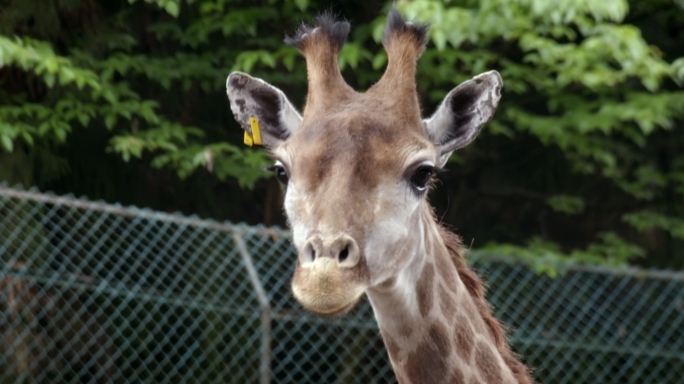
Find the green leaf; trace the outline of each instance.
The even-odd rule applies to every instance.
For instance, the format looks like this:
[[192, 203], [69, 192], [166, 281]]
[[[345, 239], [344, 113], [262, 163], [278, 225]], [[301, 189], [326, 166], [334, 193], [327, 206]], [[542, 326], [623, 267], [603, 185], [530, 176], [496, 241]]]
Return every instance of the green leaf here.
[[11, 137], [5, 134], [1, 134], [3, 135], [0, 135], [0, 143], [1, 141], [3, 147], [9, 152], [13, 152], [13, 141]]
[[107, 128], [111, 130], [115, 125], [117, 121], [117, 115], [113, 113], [109, 113], [111, 114], [107, 114], [104, 119], [105, 125]]
[[66, 140], [66, 136], [67, 132], [66, 130], [60, 128], [56, 128], [54, 131], [59, 141], [59, 142], [63, 142]]
[[444, 31], [440, 30], [435, 30], [431, 33], [431, 37], [435, 44], [435, 45], [439, 51], [444, 50], [446, 47], [447, 39], [446, 34]]
[[46, 73], [43, 78], [46, 84], [49, 88], [52, 88], [54, 85], [56, 80], [56, 76], [52, 73]]
[[372, 61], [372, 65], [373, 69], [378, 70], [384, 67], [387, 62], [387, 55], [384, 51], [377, 54], [376, 54]]
[[89, 122], [90, 122], [90, 115], [89, 117], [87, 113], [80, 113], [76, 116], [78, 116], [78, 121], [85, 127], [87, 127]]
[[38, 130], [39, 135], [44, 136], [50, 131], [51, 127], [51, 126], [49, 121], [44, 121], [39, 125]]
[[583, 199], [575, 196], [563, 195], [556, 195], [546, 200], [547, 204], [556, 211], [571, 215], [581, 213], [584, 209], [584, 203]]
[[684, 239], [684, 219], [678, 217], [674, 217], [651, 211], [642, 211], [625, 214], [622, 219], [638, 230], [643, 231], [653, 229], [658, 229], [666, 231], [672, 236], [677, 238]]
[[309, 0], [294, 0], [295, 5], [302, 11], [306, 11], [309, 5]]
[[263, 52], [263, 50], [260, 54], [260, 61], [265, 64], [272, 68], [274, 68], [276, 64], [275, 59], [271, 53], [267, 52]]
[[174, 17], [178, 17], [179, 13], [179, 4], [173, 1], [167, 1], [165, 5], [164, 6], [165, 11]]

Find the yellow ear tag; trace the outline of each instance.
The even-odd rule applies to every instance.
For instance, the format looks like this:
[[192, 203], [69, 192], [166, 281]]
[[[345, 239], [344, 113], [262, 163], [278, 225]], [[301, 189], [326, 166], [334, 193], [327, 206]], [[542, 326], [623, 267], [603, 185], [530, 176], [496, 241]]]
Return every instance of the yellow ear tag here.
[[252, 132], [252, 137], [255, 145], [261, 145], [262, 143], [261, 138], [260, 129], [257, 118], [255, 117], [251, 117], [250, 120]]
[[244, 142], [246, 145], [251, 147], [253, 144], [260, 145], [262, 144], [259, 125], [257, 118], [252, 116], [250, 119], [250, 123], [252, 132], [252, 136], [245, 130], [244, 137]]
[[253, 140], [251, 135], [246, 131], [244, 133], [244, 144], [251, 147], [253, 144]]

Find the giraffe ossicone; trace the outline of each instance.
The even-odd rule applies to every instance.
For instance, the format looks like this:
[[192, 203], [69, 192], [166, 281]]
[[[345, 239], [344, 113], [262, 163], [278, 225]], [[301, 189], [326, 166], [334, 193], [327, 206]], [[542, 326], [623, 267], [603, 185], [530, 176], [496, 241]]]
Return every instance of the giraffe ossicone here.
[[350, 30], [349, 22], [338, 21], [329, 14], [320, 15], [315, 26], [303, 25], [284, 42], [301, 50], [307, 63], [308, 94], [302, 115], [280, 90], [261, 80], [236, 71], [227, 78], [227, 92], [235, 118], [247, 133], [252, 134], [250, 116], [258, 118], [262, 143], [276, 160], [273, 168], [279, 181], [285, 185], [284, 207], [298, 254], [292, 286], [293, 296], [308, 310], [328, 317], [348, 312], [364, 294], [369, 298], [396, 376], [400, 383], [533, 383], [528, 370], [508, 346], [502, 324], [492, 315], [480, 278], [466, 265], [460, 238], [442, 227], [436, 220], [425, 195], [436, 173], [442, 169], [452, 152], [469, 144], [493, 115], [501, 97], [502, 79], [496, 71], [485, 72], [451, 90], [432, 117], [422, 119], [416, 89], [415, 75], [417, 62], [427, 44], [427, 25], [405, 21], [396, 9], [390, 10], [382, 41], [389, 60], [382, 78], [364, 93], [356, 92], [344, 81], [336, 60]]

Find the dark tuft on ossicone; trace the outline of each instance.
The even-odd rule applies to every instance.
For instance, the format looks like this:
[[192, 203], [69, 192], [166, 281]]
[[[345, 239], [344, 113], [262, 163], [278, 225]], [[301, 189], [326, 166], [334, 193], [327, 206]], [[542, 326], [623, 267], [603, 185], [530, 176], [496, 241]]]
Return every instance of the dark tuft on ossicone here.
[[409, 36], [417, 43], [424, 47], [427, 43], [428, 37], [429, 24], [419, 23], [408, 23], [403, 17], [396, 7], [393, 5], [387, 16], [387, 22], [383, 33], [382, 44], [388, 46], [391, 42], [391, 37], [395, 34], [401, 34]]
[[284, 40], [285, 44], [303, 50], [306, 39], [311, 35], [314, 30], [318, 28], [315, 33], [320, 33], [326, 37], [333, 48], [338, 52], [342, 47], [346, 40], [350, 30], [350, 23], [346, 21], [337, 21], [335, 17], [331, 11], [325, 11], [317, 17], [316, 25], [312, 27], [304, 23], [299, 27], [293, 36], [286, 36]]

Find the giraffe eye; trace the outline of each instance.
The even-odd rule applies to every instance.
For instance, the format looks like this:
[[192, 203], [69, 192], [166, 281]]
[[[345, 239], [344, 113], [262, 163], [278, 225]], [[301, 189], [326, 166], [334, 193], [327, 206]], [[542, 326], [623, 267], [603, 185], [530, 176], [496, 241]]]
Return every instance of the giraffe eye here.
[[281, 167], [275, 167], [274, 172], [276, 176], [276, 177], [281, 184], [286, 185], [288, 181], [288, 176], [284, 168], [285, 167], [279, 166]]
[[267, 170], [273, 171], [277, 179], [281, 184], [285, 185], [288, 183], [289, 177], [285, 168], [282, 163], [279, 161], [273, 165], [267, 168]]
[[432, 167], [419, 167], [414, 173], [411, 178], [411, 183], [414, 187], [420, 191], [424, 191], [435, 173]]

